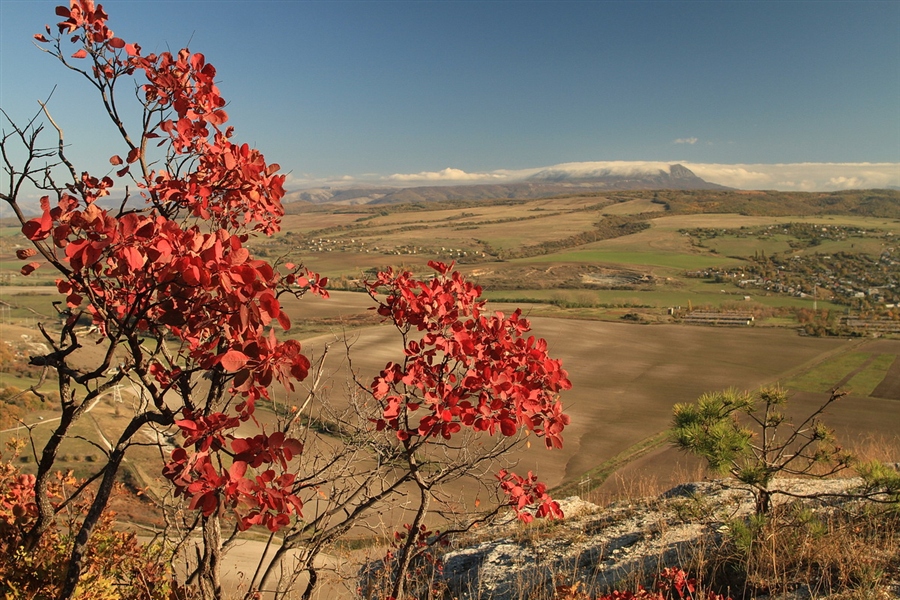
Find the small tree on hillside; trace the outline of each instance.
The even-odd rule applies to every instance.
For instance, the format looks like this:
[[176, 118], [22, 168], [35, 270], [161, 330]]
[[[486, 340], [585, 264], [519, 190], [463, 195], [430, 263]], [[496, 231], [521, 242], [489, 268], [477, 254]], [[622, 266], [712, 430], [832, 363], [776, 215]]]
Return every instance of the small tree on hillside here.
[[711, 469], [722, 474], [729, 474], [752, 488], [757, 516], [769, 513], [772, 495], [786, 492], [772, 487], [773, 479], [779, 475], [827, 477], [848, 468], [852, 457], [836, 444], [832, 431], [818, 419], [832, 403], [846, 394], [835, 390], [823, 404], [798, 424], [789, 421], [784, 412], [788, 394], [780, 388], [763, 388], [754, 395], [732, 389], [702, 395], [695, 404], [675, 404], [672, 440], [679, 448], [705, 458]]
[[[182, 541], [197, 527], [203, 538], [189, 582], [197, 583], [204, 598], [222, 597], [219, 569], [223, 553], [246, 528], [264, 525], [280, 547], [271, 566], [260, 565], [249, 583], [248, 596], [264, 587], [282, 594], [287, 588], [278, 571], [279, 560], [291, 549], [308, 575], [306, 598], [316, 585], [315, 556], [374, 510], [413, 491], [410, 508], [413, 518], [392, 570], [391, 596], [403, 597], [406, 574], [415, 555], [434, 540], [424, 536], [426, 515], [434, 505], [461, 513], [450, 528], [465, 529], [480, 519], [441, 493], [441, 486], [457, 477], [483, 477], [523, 430], [545, 437], [548, 447], [559, 447], [566, 418], [557, 395], [570, 385], [561, 364], [548, 356], [545, 342], [526, 335], [530, 326], [520, 313], [485, 315], [479, 289], [446, 265], [433, 263], [437, 276], [421, 282], [408, 273], [383, 272], [368, 286], [381, 314], [401, 332], [403, 362], [388, 364], [371, 384], [359, 384], [344, 402], [328, 403], [316, 389], [323, 366], [311, 363], [296, 340], [280, 338], [292, 326], [283, 303], [310, 293], [326, 297], [326, 280], [296, 264], [255, 259], [246, 244], [255, 236], [271, 236], [279, 230], [285, 177], [255, 149], [235, 142], [211, 64], [190, 50], [144, 55], [140, 47], [113, 35], [102, 7], [88, 0], [76, 0], [56, 11], [63, 21], [34, 38], [66, 67], [82, 75], [95, 88], [119, 138], [120, 150], [110, 157], [113, 173], [101, 177], [78, 171], [67, 156], [62, 132], [46, 108], [23, 126], [12, 121], [0, 140], [7, 181], [0, 196], [14, 211], [31, 246], [18, 252], [24, 276], [43, 266], [55, 270], [57, 290], [65, 297], [61, 329], [40, 328], [51, 351], [30, 361], [56, 375], [62, 417], [40, 455], [26, 501], [1, 531], [14, 533], [6, 550], [25, 559], [44, 549], [64, 505], [51, 492], [60, 445], [72, 435], [72, 427], [106, 393], [127, 380], [139, 390], [137, 409], [122, 430], [102, 432], [109, 443], [95, 473], [72, 493], [76, 497], [93, 492], [66, 553], [65, 577], [51, 585], [61, 599], [73, 597], [90, 556], [88, 543], [103, 520], [123, 461], [143, 430], [178, 428], [182, 440], [165, 462], [162, 474], [189, 504]], [[536, 478], [500, 470], [496, 486], [521, 517], [560, 515], [559, 509]], [[307, 397], [270, 432], [257, 423], [256, 409], [276, 382], [291, 391], [314, 372]], [[142, 115], [136, 124], [125, 122], [118, 92], [134, 78]], [[100, 336], [90, 344], [103, 349], [98, 362], [85, 353], [86, 335], [77, 324], [87, 314]], [[28, 219], [22, 205], [30, 185], [43, 191], [40, 217]], [[45, 122], [58, 132], [54, 145], [42, 146]], [[15, 161], [17, 144], [25, 157]]]

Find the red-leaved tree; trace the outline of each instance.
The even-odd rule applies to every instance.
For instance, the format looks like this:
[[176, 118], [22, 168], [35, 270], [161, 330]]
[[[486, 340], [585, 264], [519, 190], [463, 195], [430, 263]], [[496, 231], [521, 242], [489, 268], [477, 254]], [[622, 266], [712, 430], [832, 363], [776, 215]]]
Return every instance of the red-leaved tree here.
[[[34, 553], [54, 524], [61, 506], [49, 491], [60, 447], [77, 421], [107, 392], [127, 381], [140, 391], [134, 414], [119, 432], [104, 432], [109, 444], [96, 472], [74, 494], [90, 489], [92, 498], [70, 548], [66, 577], [58, 583], [59, 598], [72, 598], [84, 567], [89, 540], [107, 508], [123, 459], [141, 431], [176, 429], [182, 438], [161, 469], [175, 496], [184, 498], [203, 539], [187, 578], [207, 598], [222, 597], [219, 569], [223, 552], [242, 530], [266, 526], [278, 547], [271, 565], [260, 564], [246, 591], [289, 589], [277, 565], [289, 551], [307, 576], [306, 596], [316, 584], [315, 556], [393, 498], [412, 496], [410, 531], [422, 531], [433, 502], [450, 507], [443, 486], [456, 479], [482, 480], [524, 431], [543, 437], [548, 447], [559, 447], [567, 420], [557, 395], [571, 385], [559, 362], [548, 356], [545, 341], [527, 335], [529, 324], [520, 314], [487, 314], [479, 289], [445, 264], [431, 263], [436, 274], [421, 281], [408, 272], [384, 272], [367, 286], [379, 311], [402, 335], [401, 361], [389, 363], [371, 383], [351, 386], [345, 399], [330, 402], [316, 391], [323, 365], [313, 365], [296, 340], [282, 338], [291, 326], [284, 304], [309, 293], [325, 297], [327, 280], [295, 263], [258, 260], [247, 247], [252, 238], [279, 232], [285, 176], [257, 150], [235, 141], [211, 63], [190, 50], [144, 55], [140, 46], [113, 35], [103, 8], [88, 0], [57, 8], [61, 23], [34, 37], [51, 54], [94, 86], [117, 135], [109, 175], [81, 173], [67, 157], [62, 131], [46, 108], [23, 126], [8, 118], [11, 128], [0, 140], [8, 183], [0, 193], [18, 217], [30, 246], [18, 252], [26, 276], [41, 267], [55, 270], [57, 288], [65, 298], [60, 327], [40, 326], [50, 352], [30, 360], [56, 376], [62, 417], [38, 458], [30, 517], [15, 521], [15, 552]], [[497, 488], [523, 520], [562, 514], [534, 475], [521, 476], [504, 469], [494, 476]], [[253, 415], [277, 383], [290, 392], [313, 372], [300, 408], [268, 432]], [[410, 534], [392, 562], [390, 596], [402, 598], [410, 564], [427, 541]], [[438, 511], [447, 525], [435, 540], [495, 514], [495, 510]], [[123, 119], [117, 91], [124, 85], [136, 90], [142, 114], [135, 124]], [[77, 326], [83, 315], [91, 320], [103, 358], [82, 351], [86, 334]], [[42, 189], [40, 217], [27, 218], [21, 204], [30, 188]], [[47, 122], [57, 133], [54, 145], [41, 145]], [[11, 149], [19, 143], [26, 158], [16, 162]]]
[[[377, 430], [391, 432], [396, 438], [399, 450], [418, 496], [410, 532], [422, 531], [435, 488], [446, 479], [459, 477], [458, 460], [447, 460], [447, 444], [434, 444], [434, 439], [450, 442], [465, 430], [476, 434], [515, 437], [522, 429], [543, 437], [548, 448], [562, 447], [561, 431], [569, 421], [558, 398], [559, 392], [572, 387], [559, 361], [548, 356], [545, 340], [526, 335], [531, 327], [518, 310], [508, 317], [501, 313], [487, 314], [480, 289], [444, 263], [429, 262], [438, 275], [429, 281], [418, 281], [408, 272], [383, 272], [366, 287], [377, 302], [382, 289], [387, 297], [378, 302], [377, 313], [390, 320], [402, 337], [404, 359], [399, 363], [389, 362], [372, 383], [369, 390], [380, 412], [374, 421]], [[503, 469], [496, 476], [509, 504], [524, 522], [534, 517], [525, 507], [535, 507], [538, 517], [562, 517], [560, 508], [530, 471], [525, 478]], [[404, 590], [404, 576], [421, 545], [418, 535], [409, 534], [398, 551], [391, 593], [392, 598], [400, 598]], [[467, 469], [478, 464], [479, 457], [464, 452], [463, 464]], [[507, 448], [503, 444], [481, 455], [486, 456]], [[471, 450], [472, 442], [456, 448]]]

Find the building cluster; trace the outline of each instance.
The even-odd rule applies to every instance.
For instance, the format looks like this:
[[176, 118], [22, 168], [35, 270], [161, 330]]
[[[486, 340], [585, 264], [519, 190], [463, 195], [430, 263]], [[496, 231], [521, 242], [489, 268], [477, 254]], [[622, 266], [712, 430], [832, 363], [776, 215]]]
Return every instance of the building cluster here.
[[754, 289], [768, 293], [784, 294], [797, 297], [829, 300], [838, 304], [871, 306], [880, 305], [891, 308], [900, 303], [900, 253], [889, 247], [877, 259], [864, 254], [838, 253], [833, 255], [807, 254], [748, 259], [748, 263], [739, 267], [723, 268], [713, 268], [690, 272], [688, 276], [712, 279], [721, 283], [729, 282], [745, 290]]
[[[802, 223], [798, 224], [776, 225], [744, 230], [691, 230], [687, 232], [701, 240], [722, 234], [761, 237], [774, 233], [791, 235], [794, 247], [801, 242], [805, 252], [794, 251], [770, 256], [757, 252], [740, 266], [711, 268], [688, 272], [688, 276], [715, 280], [720, 283], [730, 283], [745, 290], [824, 300], [855, 307], [878, 307], [891, 308], [900, 305], [900, 251], [894, 244], [894, 234], [848, 227], [828, 227]], [[885, 241], [880, 255], [874, 256], [863, 252], [841, 251], [828, 254], [814, 251], [823, 239], [844, 240], [850, 237], [876, 237]]]
[[469, 248], [458, 248], [443, 246], [424, 246], [408, 244], [392, 244], [388, 242], [381, 242], [379, 246], [361, 239], [351, 238], [328, 238], [323, 237], [306, 240], [300, 247], [300, 251], [311, 253], [338, 252], [369, 253], [388, 255], [423, 255], [444, 260], [455, 260], [459, 262], [464, 262], [468, 259], [482, 259], [487, 257], [484, 251]]

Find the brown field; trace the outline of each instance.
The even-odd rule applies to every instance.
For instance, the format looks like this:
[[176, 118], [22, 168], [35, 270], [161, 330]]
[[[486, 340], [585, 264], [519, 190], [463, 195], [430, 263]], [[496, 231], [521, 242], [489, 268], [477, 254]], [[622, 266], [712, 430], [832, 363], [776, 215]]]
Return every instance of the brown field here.
[[[728, 329], [666, 325], [638, 325], [535, 317], [532, 322], [534, 333], [548, 340], [552, 355], [562, 358], [574, 387], [562, 397], [572, 421], [565, 435], [565, 447], [560, 451], [545, 451], [536, 447], [519, 456], [519, 470], [537, 469], [551, 486], [574, 481], [587, 471], [646, 438], [668, 428], [673, 404], [693, 401], [703, 392], [730, 387], [749, 389], [782, 381], [830, 356], [852, 349], [859, 350], [859, 341], [802, 337], [792, 331], [773, 328]], [[900, 401], [850, 397], [832, 411], [835, 428], [853, 438], [865, 433], [892, 436], [900, 419]], [[398, 335], [387, 326], [378, 326], [356, 330], [351, 334], [353, 363], [365, 382], [388, 361], [398, 359]], [[642, 476], [657, 477], [693, 468], [694, 463], [674, 460], [678, 453], [668, 452], [646, 456], [628, 470]], [[366, 306], [365, 297], [334, 294], [336, 300], [349, 311]], [[878, 351], [900, 354], [900, 340], [882, 340]], [[306, 349], [315, 350], [334, 336], [322, 336], [305, 342]], [[796, 405], [802, 411], [813, 400], [798, 394]], [[339, 371], [331, 385], [339, 387], [344, 376]], [[318, 303], [317, 310], [325, 310], [325, 303]]]

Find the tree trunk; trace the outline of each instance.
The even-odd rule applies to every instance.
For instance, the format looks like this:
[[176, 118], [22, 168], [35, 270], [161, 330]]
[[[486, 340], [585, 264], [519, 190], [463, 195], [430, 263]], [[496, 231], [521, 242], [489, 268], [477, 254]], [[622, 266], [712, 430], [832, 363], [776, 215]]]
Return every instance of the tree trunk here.
[[208, 517], [204, 517], [202, 525], [203, 537], [203, 553], [198, 566], [198, 583], [203, 600], [219, 600], [222, 596], [220, 573], [221, 551], [222, 547], [220, 523], [218, 513]]
[[69, 392], [69, 385], [67, 378], [60, 383], [60, 393], [63, 400], [60, 423], [44, 447], [38, 466], [35, 484], [35, 502], [37, 506], [37, 517], [34, 524], [24, 537], [21, 546], [27, 552], [33, 551], [37, 546], [44, 532], [49, 528], [55, 517], [55, 510], [47, 493], [47, 488], [60, 444], [66, 439], [70, 427], [80, 415], [79, 406], [65, 401]]
[[75, 538], [74, 545], [70, 558], [65, 580], [59, 596], [59, 600], [67, 600], [72, 597], [79, 581], [89, 539], [93, 530], [107, 506], [109, 498], [114, 488], [115, 480], [124, 455], [124, 449], [118, 448], [110, 456], [99, 488], [81, 527]]
[[757, 489], [756, 498], [755, 514], [758, 516], [768, 514], [771, 508], [771, 492], [766, 489]]

